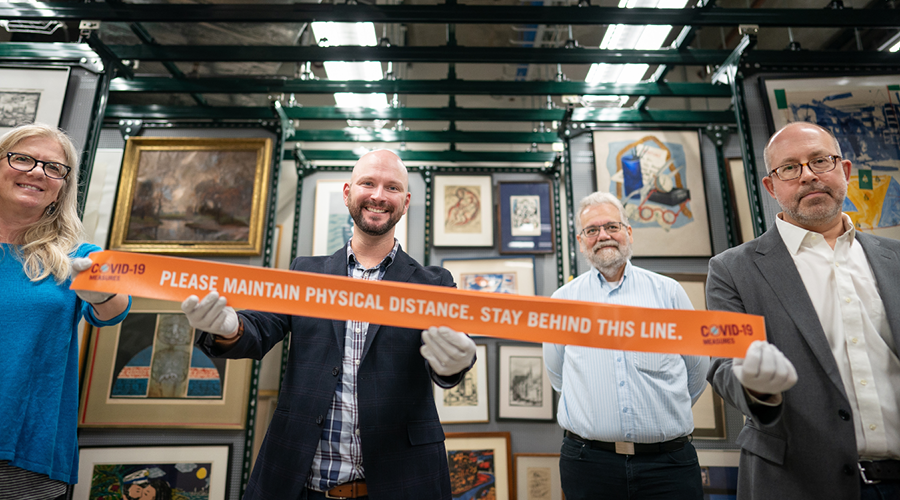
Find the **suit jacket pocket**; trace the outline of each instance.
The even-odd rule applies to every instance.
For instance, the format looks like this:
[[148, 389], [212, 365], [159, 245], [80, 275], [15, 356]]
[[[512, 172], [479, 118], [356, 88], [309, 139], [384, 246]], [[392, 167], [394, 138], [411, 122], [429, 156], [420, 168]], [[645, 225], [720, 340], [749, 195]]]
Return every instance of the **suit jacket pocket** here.
[[745, 426], [737, 438], [736, 442], [746, 451], [778, 465], [783, 465], [786, 448], [786, 442], [784, 438], [763, 432], [751, 426]]
[[438, 420], [430, 421], [410, 421], [408, 424], [408, 432], [410, 443], [412, 446], [443, 442], [445, 437], [443, 429]]

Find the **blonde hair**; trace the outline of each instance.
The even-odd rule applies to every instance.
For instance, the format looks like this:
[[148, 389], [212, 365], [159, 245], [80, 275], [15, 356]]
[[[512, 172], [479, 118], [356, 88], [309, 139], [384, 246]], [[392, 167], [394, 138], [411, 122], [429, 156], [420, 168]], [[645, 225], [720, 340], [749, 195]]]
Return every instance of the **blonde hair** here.
[[60, 190], [55, 210], [51, 214], [44, 213], [39, 220], [16, 237], [16, 242], [22, 245], [16, 252], [23, 263], [25, 273], [31, 281], [38, 282], [52, 275], [57, 283], [61, 283], [68, 278], [71, 272], [70, 254], [77, 249], [83, 238], [84, 229], [77, 212], [78, 152], [68, 135], [58, 128], [43, 124], [37, 123], [17, 127], [0, 137], [0, 158], [4, 158], [21, 141], [34, 137], [48, 138], [57, 142], [65, 152], [65, 162], [71, 169]]

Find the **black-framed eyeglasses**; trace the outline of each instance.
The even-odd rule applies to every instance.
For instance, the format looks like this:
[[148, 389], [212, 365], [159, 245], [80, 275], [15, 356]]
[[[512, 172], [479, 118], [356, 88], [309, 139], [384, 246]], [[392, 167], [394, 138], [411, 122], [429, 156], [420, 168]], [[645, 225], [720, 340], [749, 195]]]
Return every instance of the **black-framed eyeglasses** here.
[[40, 161], [28, 155], [14, 152], [8, 152], [7, 157], [8, 163], [10, 167], [16, 170], [24, 172], [30, 172], [40, 164], [44, 173], [47, 177], [55, 179], [65, 179], [71, 170], [70, 167], [60, 163]]
[[826, 173], [835, 169], [837, 164], [841, 157], [836, 155], [828, 155], [814, 158], [805, 163], [800, 162], [794, 163], [784, 164], [769, 172], [768, 176], [775, 175], [782, 181], [787, 181], [799, 178], [802, 174], [803, 167], [806, 166], [815, 174], [819, 174]]
[[610, 222], [599, 226], [590, 226], [586, 227], [582, 230], [582, 234], [586, 237], [591, 239], [596, 238], [599, 236], [601, 229], [606, 231], [607, 234], [611, 235], [617, 233], [626, 227], [625, 223], [617, 222]]

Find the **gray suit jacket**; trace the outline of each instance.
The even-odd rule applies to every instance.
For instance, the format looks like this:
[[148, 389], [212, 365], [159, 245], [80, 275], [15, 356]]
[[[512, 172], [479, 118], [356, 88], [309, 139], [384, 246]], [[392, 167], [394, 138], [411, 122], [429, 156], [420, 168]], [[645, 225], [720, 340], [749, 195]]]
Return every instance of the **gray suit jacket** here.
[[[858, 453], [849, 403], [839, 371], [813, 305], [789, 253], [775, 225], [759, 238], [722, 253], [710, 260], [707, 287], [707, 300], [709, 309], [742, 312], [764, 316], [768, 341], [778, 347], [796, 367], [799, 381], [784, 394], [783, 404], [773, 409], [748, 405], [741, 386], [733, 375], [731, 359], [717, 359], [711, 364], [708, 379], [718, 393], [748, 417], [737, 441], [741, 447], [738, 499], [766, 500], [775, 498], [820, 500], [825, 499], [859, 500]], [[900, 346], [900, 295], [895, 288], [900, 281], [900, 242], [857, 232], [856, 241], [862, 245], [874, 274], [884, 304], [895, 346]]]

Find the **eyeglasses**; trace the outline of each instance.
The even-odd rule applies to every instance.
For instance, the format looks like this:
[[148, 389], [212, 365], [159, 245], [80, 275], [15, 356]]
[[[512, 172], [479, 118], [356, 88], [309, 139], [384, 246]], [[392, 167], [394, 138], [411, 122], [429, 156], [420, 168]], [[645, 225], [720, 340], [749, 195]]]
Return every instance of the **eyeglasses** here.
[[47, 177], [55, 179], [65, 179], [72, 168], [60, 163], [39, 161], [28, 155], [8, 151], [7, 156], [8, 163], [12, 169], [24, 172], [30, 172], [40, 164], [43, 171]]
[[825, 173], [834, 170], [841, 157], [836, 155], [830, 155], [814, 158], [805, 163], [796, 163], [784, 164], [769, 172], [768, 176], [775, 174], [780, 180], [785, 181], [793, 180], [799, 178], [802, 174], [802, 168], [806, 166], [815, 174]]
[[601, 229], [605, 230], [607, 234], [611, 235], [617, 233], [627, 226], [623, 223], [619, 222], [610, 222], [599, 226], [590, 226], [583, 229], [582, 234], [586, 237], [592, 239], [596, 238], [599, 236]]

